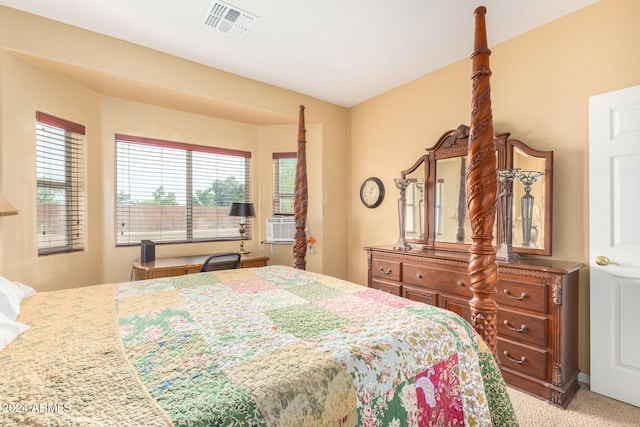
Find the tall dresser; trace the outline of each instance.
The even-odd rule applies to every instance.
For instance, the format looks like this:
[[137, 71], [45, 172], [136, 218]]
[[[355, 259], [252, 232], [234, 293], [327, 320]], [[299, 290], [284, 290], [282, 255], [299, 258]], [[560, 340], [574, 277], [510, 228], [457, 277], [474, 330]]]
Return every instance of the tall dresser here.
[[[503, 375], [507, 383], [525, 392], [544, 399], [555, 405], [565, 408], [578, 389], [577, 377], [579, 372], [577, 351], [578, 313], [578, 276], [583, 264], [542, 259], [523, 259], [512, 262], [498, 262], [498, 279], [495, 299], [498, 306], [498, 351]], [[472, 297], [467, 274], [468, 253], [463, 252], [427, 249], [414, 249], [410, 251], [399, 251], [389, 247], [366, 247], [368, 259], [368, 286], [410, 299], [451, 310], [470, 320], [469, 301]]]

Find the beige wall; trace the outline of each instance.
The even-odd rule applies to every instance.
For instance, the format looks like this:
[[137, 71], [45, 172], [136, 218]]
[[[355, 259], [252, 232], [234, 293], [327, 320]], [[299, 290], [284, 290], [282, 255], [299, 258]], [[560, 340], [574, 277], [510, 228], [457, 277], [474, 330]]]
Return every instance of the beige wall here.
[[[639, 24], [640, 2], [633, 0], [602, 0], [594, 5], [492, 48], [491, 65], [493, 73], [491, 80], [493, 114], [496, 132], [511, 132], [512, 136], [538, 149], [554, 151], [553, 259], [589, 263], [588, 218], [588, 99], [593, 95], [640, 84]], [[366, 283], [366, 258], [362, 246], [395, 243], [398, 236], [395, 224], [397, 192], [392, 179], [409, 166], [447, 130], [469, 123], [471, 91], [471, 62], [466, 59], [370, 100], [350, 109], [350, 150], [355, 162], [351, 162], [349, 220], [349, 280]], [[579, 295], [579, 367], [584, 372], [589, 373], [589, 270], [585, 267], [581, 272]], [[388, 190], [384, 203], [375, 210], [364, 209], [357, 196], [360, 183], [369, 176], [380, 176]], [[491, 45], [491, 29], [500, 23], [492, 21], [490, 9], [487, 15], [488, 40]], [[427, 56], [429, 48], [419, 48]]]
[[[307, 269], [347, 278], [346, 218], [344, 214], [346, 204], [347, 114], [346, 109], [293, 92], [236, 76], [154, 51], [0, 6], [0, 141], [2, 193], [21, 211], [19, 215], [0, 220], [0, 275], [32, 285], [40, 291], [127, 280], [132, 262], [139, 257], [139, 247], [116, 248], [114, 234], [114, 133], [121, 133], [197, 144], [236, 148], [253, 152], [253, 198], [258, 209], [253, 239], [245, 243], [248, 250], [269, 254], [272, 263], [292, 265], [292, 245], [279, 245], [271, 254], [271, 247], [259, 244], [265, 238], [264, 219], [271, 215], [271, 151], [295, 151], [297, 147], [298, 105], [305, 105], [309, 185], [308, 232], [317, 239], [314, 255], [308, 257]], [[87, 129], [87, 247], [83, 252], [38, 257], [36, 243], [35, 190], [35, 110], [39, 110], [85, 125]], [[238, 241], [184, 245], [158, 245], [155, 252], [158, 257], [236, 250]], [[325, 174], [326, 159], [335, 159], [340, 167]]]
[[[86, 251], [70, 255], [37, 257], [36, 236], [36, 186], [35, 111], [39, 110], [83, 124], [87, 127], [86, 139], [90, 145], [99, 138], [99, 97], [84, 88], [46, 72], [0, 50], [1, 70], [0, 90], [2, 94], [0, 124], [2, 167], [2, 191], [6, 198], [20, 210], [19, 216], [4, 217], [0, 220], [2, 256], [0, 260], [0, 271], [3, 276], [29, 284], [40, 290], [76, 286], [88, 283], [96, 283], [96, 279], [102, 277], [102, 248], [99, 237], [102, 231], [101, 182], [95, 179], [87, 181], [87, 231], [88, 239]], [[102, 173], [103, 165], [99, 158], [99, 152], [92, 148], [87, 151], [87, 161], [90, 166], [90, 173], [98, 178]]]
[[[272, 152], [296, 152], [296, 139], [291, 139], [292, 132], [298, 129], [290, 126], [265, 126], [260, 128], [261, 150], [267, 153], [260, 160], [260, 177], [272, 177]], [[312, 192], [308, 205], [307, 237], [316, 237], [323, 235], [323, 216], [322, 193]], [[265, 255], [270, 257], [270, 262], [276, 264], [291, 265], [293, 260], [292, 245], [288, 244], [275, 244], [273, 245], [262, 245], [262, 251]], [[309, 160], [307, 166], [310, 183], [320, 181], [323, 161], [321, 146], [307, 143], [306, 152]], [[307, 269], [313, 271], [324, 271], [322, 259], [326, 256], [323, 243], [319, 241], [315, 246], [313, 254], [307, 253]], [[261, 180], [258, 193], [260, 197], [260, 212], [270, 212], [272, 208], [271, 190], [272, 182], [270, 178]], [[322, 140], [322, 130], [320, 126], [312, 124], [306, 126], [306, 141]], [[264, 241], [266, 237], [266, 231], [263, 226], [260, 236], [260, 241]], [[342, 268], [346, 269], [346, 260]], [[346, 278], [344, 271], [342, 277]]]

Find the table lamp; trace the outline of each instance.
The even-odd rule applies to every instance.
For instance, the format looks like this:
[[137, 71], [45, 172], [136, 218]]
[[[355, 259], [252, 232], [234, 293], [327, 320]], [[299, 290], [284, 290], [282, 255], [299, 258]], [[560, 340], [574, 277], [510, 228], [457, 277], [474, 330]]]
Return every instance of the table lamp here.
[[240, 239], [240, 248], [238, 252], [241, 254], [245, 254], [249, 252], [244, 249], [244, 237], [246, 221], [246, 218], [251, 218], [255, 217], [255, 212], [253, 203], [239, 202], [233, 202], [231, 205], [228, 216], [233, 216], [240, 217], [239, 227]]

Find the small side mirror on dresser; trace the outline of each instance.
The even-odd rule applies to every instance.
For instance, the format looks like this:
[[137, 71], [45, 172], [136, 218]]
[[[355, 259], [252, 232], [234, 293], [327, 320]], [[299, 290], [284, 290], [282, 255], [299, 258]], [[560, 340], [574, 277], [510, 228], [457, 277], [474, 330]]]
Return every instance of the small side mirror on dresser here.
[[[401, 172], [401, 177], [413, 181], [406, 191], [406, 214], [405, 225], [407, 242], [415, 244], [422, 244], [425, 248], [459, 250], [467, 251], [471, 242], [471, 228], [467, 213], [465, 179], [466, 175], [469, 126], [461, 125], [456, 129], [445, 132], [432, 147], [409, 168]], [[510, 188], [510, 210], [511, 236], [505, 230], [505, 226], [498, 226], [508, 219], [502, 210], [497, 209], [494, 246], [498, 247], [510, 237], [513, 253], [551, 256], [553, 157], [553, 151], [535, 150], [519, 140], [509, 138], [510, 133], [502, 133], [495, 136], [497, 168], [501, 170], [517, 170]], [[498, 194], [502, 190], [498, 182]]]

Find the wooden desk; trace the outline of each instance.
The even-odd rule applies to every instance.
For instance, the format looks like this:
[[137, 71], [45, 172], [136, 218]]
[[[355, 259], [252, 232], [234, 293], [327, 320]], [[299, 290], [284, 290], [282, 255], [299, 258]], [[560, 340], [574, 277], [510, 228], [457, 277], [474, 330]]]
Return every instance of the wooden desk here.
[[[163, 258], [156, 259], [155, 261], [143, 263], [136, 261], [133, 264], [133, 280], [139, 280], [177, 276], [196, 273], [200, 272], [203, 262], [211, 254], [203, 255]], [[246, 268], [266, 266], [269, 259], [267, 256], [260, 255], [256, 253], [249, 253], [241, 255], [240, 268]]]

